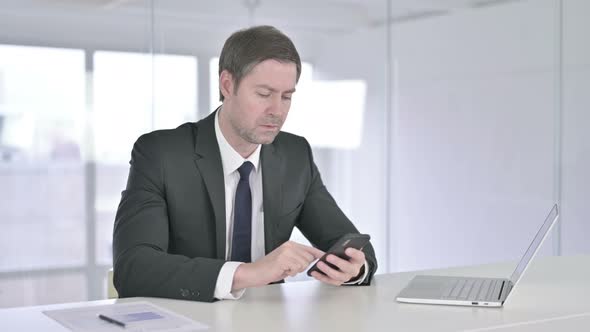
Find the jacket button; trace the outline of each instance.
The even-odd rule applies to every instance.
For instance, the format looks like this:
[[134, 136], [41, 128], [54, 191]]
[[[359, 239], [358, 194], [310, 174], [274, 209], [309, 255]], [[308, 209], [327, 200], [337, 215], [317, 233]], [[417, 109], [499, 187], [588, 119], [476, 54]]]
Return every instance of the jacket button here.
[[189, 290], [181, 288], [180, 291], [180, 295], [183, 297], [188, 297], [190, 293], [189, 294]]

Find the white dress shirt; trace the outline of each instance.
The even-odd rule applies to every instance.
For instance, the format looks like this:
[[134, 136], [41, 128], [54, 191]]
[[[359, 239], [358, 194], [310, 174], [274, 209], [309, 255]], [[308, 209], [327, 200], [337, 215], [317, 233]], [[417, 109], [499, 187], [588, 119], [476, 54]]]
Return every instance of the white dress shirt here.
[[[235, 195], [237, 187], [240, 177], [238, 169], [245, 161], [250, 161], [254, 166], [249, 178], [252, 201], [252, 228], [251, 257], [253, 262], [257, 260], [265, 255], [264, 224], [262, 180], [262, 172], [260, 160], [260, 155], [261, 145], [247, 158], [243, 158], [227, 141], [221, 131], [219, 124], [219, 116], [220, 108], [215, 117], [215, 132], [220, 151], [223, 169], [225, 188], [226, 233], [226, 250], [225, 255], [226, 259], [230, 258], [232, 242], [233, 226], [233, 211]], [[243, 294], [245, 290], [231, 292], [235, 271], [242, 262], [227, 261], [221, 268], [216, 284], [214, 293], [214, 297], [218, 299], [239, 299]]]
[[[219, 114], [222, 109], [221, 106], [215, 117], [215, 132], [220, 151], [224, 177], [225, 191], [226, 233], [226, 250], [225, 254], [226, 260], [230, 259], [233, 229], [233, 211], [235, 195], [237, 187], [240, 177], [238, 169], [244, 162], [249, 161], [255, 166], [250, 175], [249, 179], [252, 201], [252, 224], [251, 257], [253, 262], [265, 256], [264, 223], [262, 180], [262, 169], [260, 161], [260, 156], [261, 144], [256, 149], [248, 158], [244, 158], [229, 144], [221, 131], [219, 124]], [[227, 261], [221, 268], [216, 284], [214, 293], [214, 297], [218, 299], [238, 299], [244, 294], [245, 290], [231, 291], [234, 275], [237, 268], [242, 262]], [[368, 276], [368, 267], [365, 261], [365, 272], [363, 276], [357, 280], [346, 283], [344, 284], [357, 284], [362, 282]]]

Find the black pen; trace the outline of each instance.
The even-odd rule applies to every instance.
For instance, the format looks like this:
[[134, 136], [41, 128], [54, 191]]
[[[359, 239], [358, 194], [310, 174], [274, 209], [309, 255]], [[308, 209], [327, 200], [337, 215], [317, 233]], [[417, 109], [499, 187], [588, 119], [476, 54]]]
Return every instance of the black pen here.
[[106, 316], [102, 314], [98, 314], [98, 318], [105, 321], [119, 326], [125, 328], [125, 323], [110, 317]]

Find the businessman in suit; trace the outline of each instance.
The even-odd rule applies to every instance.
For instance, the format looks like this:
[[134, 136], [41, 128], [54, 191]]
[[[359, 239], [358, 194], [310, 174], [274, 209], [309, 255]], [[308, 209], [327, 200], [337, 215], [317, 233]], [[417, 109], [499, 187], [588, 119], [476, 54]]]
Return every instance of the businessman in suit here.
[[[121, 297], [145, 296], [208, 301], [240, 298], [246, 289], [274, 283], [304, 271], [343, 235], [358, 232], [354, 225], [342, 212], [323, 184], [307, 141], [302, 137], [280, 131], [286, 118], [301, 70], [301, 61], [294, 45], [287, 36], [271, 26], [258, 26], [236, 32], [229, 37], [222, 50], [219, 64], [220, 108], [198, 123], [186, 123], [175, 129], [157, 131], [140, 136], [133, 148], [127, 185], [123, 192], [115, 221], [113, 239], [114, 283]], [[335, 268], [321, 262], [317, 265], [323, 273], [313, 272], [313, 278], [331, 285], [368, 285], [377, 267], [374, 251], [370, 243], [362, 250], [347, 248], [348, 261], [329, 254], [328, 260]], [[293, 227], [298, 227], [314, 247], [289, 241]]]

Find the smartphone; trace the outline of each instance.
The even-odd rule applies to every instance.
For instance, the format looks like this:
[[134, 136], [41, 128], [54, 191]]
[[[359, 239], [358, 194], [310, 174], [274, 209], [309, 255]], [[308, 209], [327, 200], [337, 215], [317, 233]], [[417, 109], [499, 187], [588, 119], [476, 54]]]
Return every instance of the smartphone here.
[[[369, 235], [365, 234], [350, 233], [343, 236], [317, 261], [322, 261], [332, 268], [338, 270], [338, 267], [326, 261], [326, 257], [330, 254], [332, 254], [349, 261], [349, 257], [345, 254], [345, 250], [351, 247], [356, 249], [361, 250], [369, 243], [370, 237]], [[317, 266], [317, 262], [306, 272], [309, 277], [313, 271], [317, 271], [320, 273], [324, 274]]]

